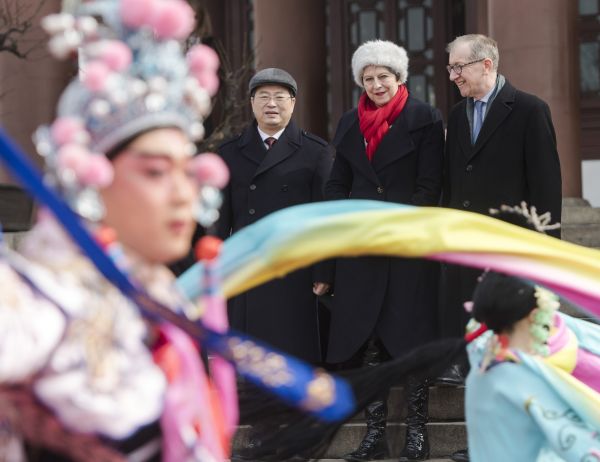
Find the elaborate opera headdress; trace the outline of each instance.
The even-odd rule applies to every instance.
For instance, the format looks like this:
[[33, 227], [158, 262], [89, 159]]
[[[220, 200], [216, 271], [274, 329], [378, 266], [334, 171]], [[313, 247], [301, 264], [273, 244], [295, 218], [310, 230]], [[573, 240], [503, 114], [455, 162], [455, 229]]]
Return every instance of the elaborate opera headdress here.
[[152, 128], [165, 127], [179, 127], [195, 142], [204, 136], [203, 121], [211, 111], [211, 99], [220, 85], [216, 73], [219, 66], [219, 56], [209, 47], [201, 44], [195, 45], [184, 55], [180, 41], [193, 30], [195, 13], [184, 0], [93, 0], [78, 7], [74, 14], [62, 13], [45, 17], [41, 25], [51, 36], [48, 49], [60, 60], [79, 53], [80, 75], [69, 84], [59, 100], [56, 120], [49, 126], [40, 126], [34, 137], [37, 150], [46, 160], [47, 178], [61, 190], [74, 209], [81, 215], [94, 221], [102, 217], [103, 208], [96, 191], [112, 182], [112, 167], [104, 155], [134, 136]]

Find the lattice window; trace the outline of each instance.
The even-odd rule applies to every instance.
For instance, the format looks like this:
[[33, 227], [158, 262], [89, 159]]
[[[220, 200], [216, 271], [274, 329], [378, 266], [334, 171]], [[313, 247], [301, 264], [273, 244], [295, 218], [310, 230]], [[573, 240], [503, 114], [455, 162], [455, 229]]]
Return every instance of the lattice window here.
[[[434, 25], [432, 0], [417, 1], [413, 0], [397, 0], [397, 7], [398, 11], [397, 30], [398, 43], [404, 46], [409, 54], [410, 60], [408, 86], [409, 90], [415, 97], [428, 102], [434, 106], [436, 105], [436, 95], [434, 77]], [[435, 69], [439, 72], [443, 72], [443, 69]]]
[[[370, 1], [359, 1], [349, 1], [347, 7], [349, 24], [347, 30], [349, 35], [348, 42], [350, 46], [350, 50], [354, 50], [361, 44], [369, 40], [386, 38], [385, 15], [385, 9], [386, 5], [384, 0]], [[361, 93], [360, 87], [352, 86], [352, 105], [356, 106]]]
[[445, 69], [447, 62], [446, 43], [464, 32], [464, 0], [327, 0], [328, 45], [329, 52], [327, 57], [328, 107], [331, 126], [335, 124], [342, 112], [356, 106], [361, 90], [353, 82], [351, 71], [351, 57], [355, 49], [366, 40], [379, 39], [390, 40], [405, 47], [410, 57], [408, 87], [412, 95], [440, 108], [445, 114], [459, 97], [454, 94]]
[[582, 97], [600, 97], [600, 5], [598, 0], [579, 0], [580, 26], [580, 88]]
[[579, 43], [580, 79], [581, 141], [581, 153], [583, 159], [599, 159], [600, 145], [600, 0], [579, 0]]
[[[374, 1], [354, 0], [346, 4], [348, 21], [347, 28], [349, 48], [353, 50], [367, 40], [380, 39], [388, 39], [396, 42], [407, 50], [410, 60], [408, 86], [410, 92], [416, 97], [432, 104], [436, 105], [433, 61], [434, 57], [434, 24], [432, 6], [433, 0], [400, 0], [392, 1], [378, 0]], [[358, 87], [353, 87], [352, 92], [352, 105], [356, 105], [361, 92]]]

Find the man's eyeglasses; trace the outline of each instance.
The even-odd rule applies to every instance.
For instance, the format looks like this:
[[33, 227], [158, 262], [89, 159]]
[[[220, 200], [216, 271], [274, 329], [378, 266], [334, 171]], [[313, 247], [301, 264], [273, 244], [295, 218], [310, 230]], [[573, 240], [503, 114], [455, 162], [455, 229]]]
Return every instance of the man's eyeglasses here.
[[463, 68], [472, 64], [484, 61], [487, 58], [483, 58], [481, 59], [462, 64], [447, 65], [446, 68], [449, 74], [453, 71], [458, 75], [461, 75]]
[[266, 104], [270, 102], [272, 98], [277, 104], [281, 104], [288, 100], [289, 99], [293, 97], [289, 95], [259, 95], [254, 97], [255, 100], [262, 104]]

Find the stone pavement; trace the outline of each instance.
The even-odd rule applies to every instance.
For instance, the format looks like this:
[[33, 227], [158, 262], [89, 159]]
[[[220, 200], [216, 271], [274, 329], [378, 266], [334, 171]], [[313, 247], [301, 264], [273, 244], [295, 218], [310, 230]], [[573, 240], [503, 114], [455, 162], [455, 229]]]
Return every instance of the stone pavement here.
[[[429, 459], [426, 461], [422, 461], [425, 462], [452, 462], [452, 460], [450, 459]], [[341, 460], [339, 459], [319, 459], [318, 462], [338, 462]], [[398, 462], [398, 461], [397, 457], [396, 459], [389, 459], [379, 460], [376, 462]]]
[[[431, 456], [438, 459], [432, 460], [441, 461], [450, 454], [466, 447], [466, 428], [464, 422], [464, 387], [440, 387], [432, 386], [429, 392], [429, 410], [430, 420], [428, 428], [431, 451]], [[402, 387], [395, 387], [391, 390], [388, 402], [389, 414], [388, 418], [387, 431], [390, 454], [390, 460], [397, 460], [404, 445], [405, 428], [404, 419], [406, 410]], [[361, 413], [342, 426], [326, 451], [322, 460], [333, 460], [342, 461], [341, 457], [355, 449], [359, 444], [366, 430], [366, 424]], [[246, 444], [250, 427], [246, 425], [241, 425], [237, 433], [234, 442], [234, 447], [241, 448]]]

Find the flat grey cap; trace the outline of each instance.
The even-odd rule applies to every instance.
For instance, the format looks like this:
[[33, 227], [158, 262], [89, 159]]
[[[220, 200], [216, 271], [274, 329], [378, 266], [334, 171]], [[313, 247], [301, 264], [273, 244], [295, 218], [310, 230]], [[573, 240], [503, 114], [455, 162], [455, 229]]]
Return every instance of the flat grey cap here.
[[264, 85], [280, 85], [290, 89], [294, 97], [297, 93], [297, 84], [294, 78], [287, 72], [278, 68], [268, 68], [259, 71], [252, 77], [249, 83], [249, 90], [251, 94], [257, 88]]

